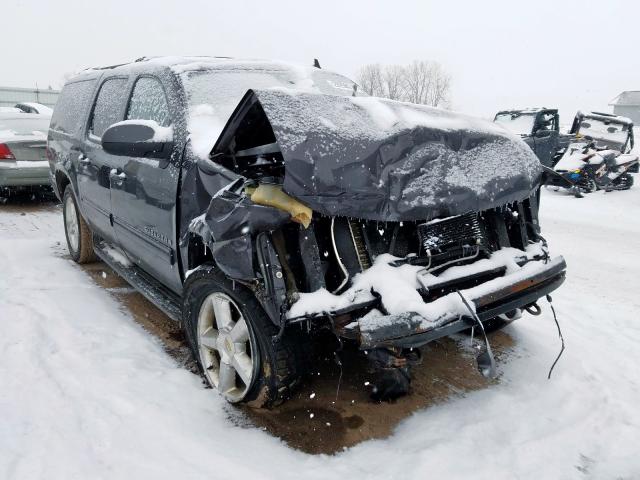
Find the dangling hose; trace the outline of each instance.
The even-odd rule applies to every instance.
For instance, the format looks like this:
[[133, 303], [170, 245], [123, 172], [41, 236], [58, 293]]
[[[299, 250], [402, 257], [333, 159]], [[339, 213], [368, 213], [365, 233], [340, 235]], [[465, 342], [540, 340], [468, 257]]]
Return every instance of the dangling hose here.
[[546, 295], [546, 298], [551, 308], [561, 342], [561, 349], [558, 355], [552, 365], [549, 371], [548, 375], [548, 379], [550, 379], [553, 370], [563, 353], [565, 349], [565, 345], [563, 337], [557, 318], [555, 310], [552, 303], [552, 299], [550, 295]]

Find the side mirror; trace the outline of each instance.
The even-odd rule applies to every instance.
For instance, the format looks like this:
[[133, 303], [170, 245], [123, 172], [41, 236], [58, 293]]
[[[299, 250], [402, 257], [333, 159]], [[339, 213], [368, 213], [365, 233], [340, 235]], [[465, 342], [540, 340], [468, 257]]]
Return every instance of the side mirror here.
[[105, 152], [118, 156], [139, 157], [162, 159], [168, 159], [171, 155], [173, 148], [173, 127], [161, 127], [157, 122], [150, 120], [126, 120], [112, 125], [104, 132], [101, 141], [102, 146]]

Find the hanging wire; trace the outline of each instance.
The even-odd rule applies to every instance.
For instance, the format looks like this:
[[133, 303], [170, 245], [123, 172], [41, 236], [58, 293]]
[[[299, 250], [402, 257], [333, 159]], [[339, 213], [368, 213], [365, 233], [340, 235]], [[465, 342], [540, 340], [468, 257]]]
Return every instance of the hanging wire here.
[[565, 344], [559, 323], [557, 319], [556, 313], [552, 303], [552, 299], [550, 295], [546, 295], [546, 298], [551, 308], [553, 315], [554, 320], [556, 324], [560, 340], [561, 340], [561, 349], [558, 355], [552, 365], [549, 371], [548, 375], [548, 379], [550, 379], [553, 370], [563, 353], [565, 349]]

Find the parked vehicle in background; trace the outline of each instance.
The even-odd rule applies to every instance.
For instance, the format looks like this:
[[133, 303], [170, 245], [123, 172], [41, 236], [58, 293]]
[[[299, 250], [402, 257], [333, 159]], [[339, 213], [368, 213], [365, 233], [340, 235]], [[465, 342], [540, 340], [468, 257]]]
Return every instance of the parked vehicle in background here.
[[[360, 348], [376, 369], [375, 397], [390, 398], [407, 393], [416, 347], [474, 326], [481, 330], [500, 327], [520, 317], [522, 308], [538, 314], [537, 300], [559, 287], [565, 278], [565, 259], [550, 256], [538, 223], [541, 164], [525, 144], [492, 123], [433, 108], [377, 98], [357, 97], [353, 81], [323, 69], [273, 62], [199, 57], [143, 59], [129, 64], [85, 71], [67, 82], [55, 107], [48, 138], [48, 151], [56, 194], [62, 199], [64, 224], [70, 256], [80, 264], [98, 256], [171, 317], [183, 323], [188, 341], [207, 381], [229, 401], [271, 406], [287, 397], [310, 365], [312, 344], [318, 332], [331, 332], [337, 345], [349, 343]], [[486, 350], [478, 360], [484, 374], [495, 372], [486, 335]]]
[[53, 112], [53, 109], [45, 105], [33, 102], [23, 102], [15, 105], [15, 109], [16, 108], [26, 113], [31, 113], [42, 114], [46, 115], [51, 116]]
[[506, 110], [498, 112], [493, 120], [513, 133], [521, 136], [534, 152], [544, 166], [552, 168], [563, 155], [574, 136], [560, 133], [559, 125], [560, 121], [557, 109], [539, 108], [532, 108], [520, 110]]
[[576, 136], [577, 139], [582, 139], [595, 142], [595, 147], [599, 149], [609, 149], [614, 150], [620, 153], [630, 153], [634, 146], [634, 139], [633, 122], [628, 118], [609, 113], [593, 112], [585, 112], [578, 111], [573, 121], [570, 133]]
[[51, 116], [44, 114], [25, 113], [18, 110], [14, 112], [0, 112], [0, 196], [5, 196], [13, 192], [27, 188], [46, 186], [50, 185], [50, 177], [49, 166], [46, 156], [46, 136]]
[[632, 173], [638, 173], [638, 156], [630, 153], [634, 145], [633, 122], [627, 118], [607, 113], [591, 112], [586, 113], [578, 112], [572, 125], [571, 132], [577, 140], [570, 145], [562, 158], [555, 166], [555, 175], [549, 175], [545, 184], [571, 189], [578, 198], [583, 193], [590, 193], [598, 189], [613, 190], [627, 190], [634, 184]]

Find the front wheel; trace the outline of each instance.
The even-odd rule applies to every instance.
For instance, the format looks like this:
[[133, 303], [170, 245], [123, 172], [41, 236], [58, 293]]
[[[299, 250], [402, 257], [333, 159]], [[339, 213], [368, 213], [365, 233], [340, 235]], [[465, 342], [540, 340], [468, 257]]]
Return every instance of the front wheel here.
[[91, 231], [79, 211], [75, 197], [70, 185], [68, 185], [64, 192], [62, 201], [63, 205], [63, 214], [65, 233], [69, 252], [72, 259], [79, 264], [87, 263], [95, 261], [95, 256]]
[[207, 382], [231, 403], [246, 403], [256, 407], [268, 407], [279, 403], [284, 400], [299, 382], [301, 376], [300, 343], [288, 332], [275, 342], [274, 337], [278, 332], [251, 291], [240, 285], [234, 284], [212, 265], [204, 265], [189, 275], [184, 288], [183, 323], [191, 349]]
[[598, 190], [598, 188], [597, 184], [593, 178], [589, 177], [588, 177], [584, 180], [584, 184], [580, 186], [584, 192], [588, 194], [594, 192]]

